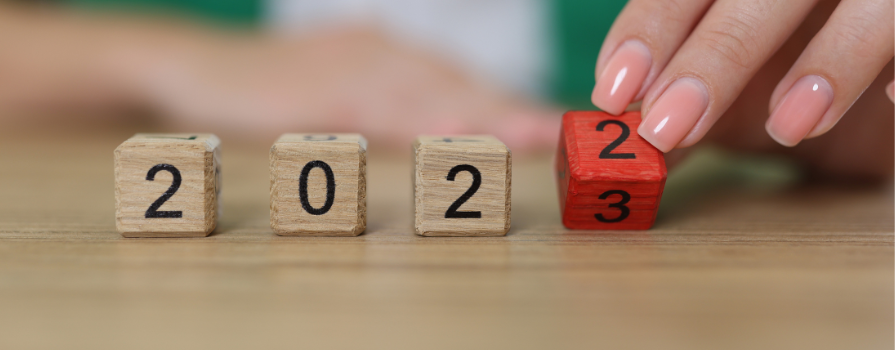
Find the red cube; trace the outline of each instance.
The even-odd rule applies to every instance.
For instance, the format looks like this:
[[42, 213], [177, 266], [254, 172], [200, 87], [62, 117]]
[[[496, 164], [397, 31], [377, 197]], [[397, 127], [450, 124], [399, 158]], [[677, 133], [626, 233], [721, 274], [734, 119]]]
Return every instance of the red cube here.
[[663, 153], [639, 136], [636, 131], [641, 121], [641, 113], [631, 112], [618, 116], [596, 111], [571, 111], [564, 114], [559, 145], [555, 163], [562, 216], [564, 226], [571, 229], [614, 230], [638, 230], [649, 229], [654, 222], [667, 175]]

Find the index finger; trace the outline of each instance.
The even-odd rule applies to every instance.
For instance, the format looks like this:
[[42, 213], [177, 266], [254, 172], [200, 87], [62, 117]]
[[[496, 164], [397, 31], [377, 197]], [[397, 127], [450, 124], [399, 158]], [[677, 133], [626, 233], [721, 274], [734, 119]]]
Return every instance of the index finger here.
[[601, 48], [595, 73], [597, 81], [591, 98], [594, 105], [607, 112], [615, 115], [622, 113], [629, 104], [642, 98], [646, 91], [685, 40], [711, 4], [713, 0], [632, 0], [625, 7], [615, 21]]

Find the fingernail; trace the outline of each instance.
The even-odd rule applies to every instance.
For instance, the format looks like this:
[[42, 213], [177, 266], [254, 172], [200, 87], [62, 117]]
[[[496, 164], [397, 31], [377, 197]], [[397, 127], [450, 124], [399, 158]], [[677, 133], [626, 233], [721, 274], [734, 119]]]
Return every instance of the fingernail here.
[[895, 102], [895, 81], [894, 81], [892, 82], [891, 82], [887, 85], [886, 92], [891, 101]]
[[708, 97], [707, 90], [702, 82], [693, 78], [680, 78], [671, 84], [652, 106], [638, 128], [638, 133], [645, 139], [661, 151], [668, 152], [680, 143], [703, 115], [708, 105]]
[[621, 114], [639, 92], [651, 66], [651, 56], [648, 48], [638, 40], [630, 40], [623, 43], [610, 58], [605, 68], [598, 79], [592, 94], [592, 101], [594, 105], [606, 112], [615, 115]]
[[824, 121], [825, 126], [820, 124], [822, 118], [829, 108], [833, 99], [833, 89], [825, 79], [815, 75], [809, 75], [798, 80], [790, 89], [772, 113], [766, 124], [766, 129], [769, 135], [780, 144], [789, 147], [793, 147], [803, 140], [814, 129], [825, 131], [832, 127], [838, 120]]

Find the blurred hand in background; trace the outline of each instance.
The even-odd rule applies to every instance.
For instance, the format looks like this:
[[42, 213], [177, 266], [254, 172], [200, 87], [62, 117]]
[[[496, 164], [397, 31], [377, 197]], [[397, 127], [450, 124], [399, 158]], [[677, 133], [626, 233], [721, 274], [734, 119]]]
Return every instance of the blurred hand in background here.
[[[165, 16], [74, 12], [61, 7], [0, 6], [0, 122], [9, 125], [35, 114], [67, 116], [113, 116], [103, 122], [115, 123], [149, 111], [166, 131], [209, 131], [232, 137], [269, 140], [284, 132], [361, 132], [376, 144], [405, 148], [419, 134], [491, 133], [517, 152], [554, 149], [563, 108], [588, 108], [594, 65], [603, 35], [624, 1], [551, 0], [500, 0], [484, 3], [478, 1], [342, 0], [307, 2], [269, 0], [271, 26], [253, 30], [224, 29]], [[790, 149], [779, 145], [764, 131], [773, 90], [838, 5], [838, 1], [822, 1], [799, 23], [791, 24], [793, 35], [783, 35], [780, 47], [751, 71], [719, 75], [742, 82], [742, 91], [730, 94], [729, 108], [713, 108], [718, 121], [705, 135], [704, 141], [742, 152], [786, 154], [816, 173], [835, 176], [885, 178], [893, 173], [893, 105], [883, 91], [893, 74], [891, 60], [833, 130]], [[643, 28], [661, 32], [673, 29], [662, 23], [668, 13], [646, 11], [648, 15], [619, 17], [623, 28]], [[600, 57], [604, 65], [625, 35], [611, 35]], [[610, 110], [615, 113], [646, 94], [647, 85]], [[544, 92], [553, 79], [560, 83], [553, 103]], [[636, 1], [629, 8], [648, 8], [663, 2]], [[683, 157], [686, 150], [669, 152], [670, 164]], [[863, 67], [831, 67], [845, 72]], [[552, 18], [553, 29], [544, 24], [547, 17]], [[552, 40], [546, 40], [547, 32], [558, 33]], [[678, 146], [692, 146], [697, 137]], [[605, 29], [584, 26], [605, 25]]]
[[392, 39], [374, 26], [339, 26], [300, 36], [275, 35], [265, 32], [226, 32], [169, 19], [103, 16], [66, 13], [52, 8], [43, 10], [0, 8], [0, 77], [0, 106], [7, 118], [37, 112], [63, 114], [86, 110], [99, 114], [123, 114], [137, 107], [151, 110], [171, 130], [206, 130], [247, 138], [273, 138], [285, 132], [359, 132], [378, 144], [405, 147], [419, 134], [494, 134], [514, 150], [523, 151], [555, 147], [560, 111], [519, 94], [510, 93], [459, 68], [439, 56]]

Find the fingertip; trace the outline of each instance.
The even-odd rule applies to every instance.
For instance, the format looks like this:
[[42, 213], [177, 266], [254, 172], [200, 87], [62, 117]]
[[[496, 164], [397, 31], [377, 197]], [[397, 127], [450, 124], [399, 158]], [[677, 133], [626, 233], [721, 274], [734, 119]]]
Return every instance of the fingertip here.
[[[769, 117], [765, 126], [768, 133], [773, 139], [782, 145], [792, 148], [804, 139], [818, 136], [826, 132], [834, 126], [841, 116], [828, 113], [834, 99], [834, 92], [832, 86], [822, 77], [815, 75], [810, 75], [801, 78], [793, 85]], [[826, 114], [831, 116], [825, 118]]]
[[708, 107], [709, 100], [707, 90], [702, 82], [693, 78], [685, 77], [675, 81], [658, 97], [644, 117], [638, 129], [638, 133], [646, 140], [663, 152], [668, 152], [680, 145], [687, 135], [691, 134]]
[[895, 103], [895, 81], [891, 81], [887, 86], [886, 89], [886, 93], [890, 100], [894, 103]]
[[619, 113], [617, 110], [613, 109], [611, 105], [607, 104], [598, 90], [598, 86], [596, 84], [592, 92], [591, 99], [592, 104], [597, 108], [602, 111], [608, 113], [612, 115], [618, 115]]
[[603, 70], [599, 75], [593, 90], [591, 98], [593, 104], [607, 113], [618, 115], [624, 112], [626, 107], [632, 102], [643, 85], [652, 64], [652, 56], [648, 47], [638, 40], [628, 40], [621, 44], [611, 56]]
[[772, 126], [769, 120], [765, 126], [766, 131], [771, 138], [779, 144], [788, 147], [793, 147], [797, 145], [800, 140], [793, 143], [790, 139], [779, 136], [776, 130]]
[[641, 123], [637, 131], [641, 138], [642, 138], [655, 147], [664, 153], [666, 153], [674, 149], [674, 145], [670, 145], [663, 141], [657, 138], [655, 133], [650, 130], [644, 123]]
[[623, 112], [625, 107], [621, 107], [606, 100], [603, 95], [598, 91], [598, 87], [596, 85], [591, 95], [591, 101], [593, 105], [602, 111], [612, 115], [619, 115]]

